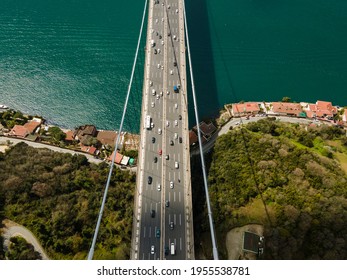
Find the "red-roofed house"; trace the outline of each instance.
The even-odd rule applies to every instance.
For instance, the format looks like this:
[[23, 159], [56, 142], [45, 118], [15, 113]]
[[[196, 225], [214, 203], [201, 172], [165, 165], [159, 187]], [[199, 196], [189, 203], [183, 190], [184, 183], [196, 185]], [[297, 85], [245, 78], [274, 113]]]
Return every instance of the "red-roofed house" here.
[[252, 114], [256, 114], [260, 112], [260, 109], [258, 103], [254, 102], [248, 102], [246, 103], [242, 103], [232, 104], [232, 115], [237, 117]]
[[309, 111], [311, 111], [311, 113], [308, 113], [307, 116], [311, 118], [315, 118], [316, 117], [321, 118], [328, 117], [332, 118], [337, 112], [337, 108], [333, 106], [331, 102], [321, 101], [317, 101], [316, 104], [309, 104]]
[[65, 132], [66, 136], [65, 141], [71, 142], [74, 141], [74, 132], [70, 130], [69, 130]]
[[[115, 161], [116, 164], [120, 164], [122, 160], [123, 156], [123, 155], [117, 152], [116, 154]], [[110, 160], [111, 162], [114, 155], [114, 150], [112, 153], [108, 158], [109, 162]]]
[[280, 102], [273, 102], [272, 105], [272, 109], [273, 113], [282, 115], [297, 116], [303, 111], [301, 105], [298, 103]]
[[81, 149], [81, 150], [88, 153], [92, 155], [95, 155], [97, 151], [97, 150], [98, 149], [93, 146], [83, 146], [82, 144]]
[[36, 121], [31, 121], [26, 123], [25, 122], [24, 126], [27, 130], [29, 133], [30, 134], [34, 134], [35, 130], [41, 125], [41, 123]]
[[23, 126], [21, 125], [15, 125], [9, 133], [9, 137], [10, 136], [21, 138], [26, 138], [29, 134], [28, 130]]
[[198, 141], [198, 137], [196, 133], [194, 131], [190, 130], [189, 133], [189, 144], [191, 145], [195, 145]]

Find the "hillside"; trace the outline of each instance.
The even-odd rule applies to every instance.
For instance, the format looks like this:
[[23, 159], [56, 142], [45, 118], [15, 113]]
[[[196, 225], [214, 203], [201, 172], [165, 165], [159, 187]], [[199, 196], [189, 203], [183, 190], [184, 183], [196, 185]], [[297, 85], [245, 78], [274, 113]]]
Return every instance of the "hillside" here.
[[212, 202], [217, 233], [219, 237], [219, 246], [222, 256], [226, 256], [225, 247], [225, 235], [232, 228], [251, 223], [259, 223], [265, 225], [265, 259], [347, 259], [347, 179], [346, 172], [341, 167], [347, 157], [347, 144], [345, 132], [338, 128], [324, 125], [319, 127], [302, 127], [296, 124], [287, 124], [268, 119], [254, 123], [248, 124], [245, 128], [233, 130], [218, 139], [213, 152], [209, 171], [210, 193]]
[[[45, 149], [34, 149], [24, 143], [20, 143], [9, 150], [4, 154], [0, 152], [0, 220], [6, 217], [30, 229], [39, 240], [51, 259], [86, 259], [91, 242], [109, 168], [106, 164], [95, 165], [89, 164], [85, 156], [58, 153]], [[135, 175], [120, 170], [116, 168], [112, 177], [106, 205], [95, 252], [94, 259], [128, 259], [130, 252], [133, 206], [133, 196], [135, 184]], [[0, 257], [4, 255], [0, 249]]]

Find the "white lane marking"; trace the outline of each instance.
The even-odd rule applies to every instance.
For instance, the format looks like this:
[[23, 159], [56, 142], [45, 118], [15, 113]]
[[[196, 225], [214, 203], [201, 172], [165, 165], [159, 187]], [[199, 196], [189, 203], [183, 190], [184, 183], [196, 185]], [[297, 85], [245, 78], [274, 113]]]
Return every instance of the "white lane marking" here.
[[176, 202], [176, 192], [174, 192], [174, 202]]
[[182, 238], [180, 238], [180, 247], [179, 245], [181, 251], [182, 249]]
[[180, 213], [179, 215], [179, 224], [181, 227], [182, 223], [182, 218]]
[[151, 238], [151, 227], [149, 227], [149, 238]]
[[177, 201], [181, 202], [181, 192], [179, 190], [179, 200]]
[[146, 227], [143, 228], [143, 234], [144, 232], [143, 237], [144, 239], [146, 236]]

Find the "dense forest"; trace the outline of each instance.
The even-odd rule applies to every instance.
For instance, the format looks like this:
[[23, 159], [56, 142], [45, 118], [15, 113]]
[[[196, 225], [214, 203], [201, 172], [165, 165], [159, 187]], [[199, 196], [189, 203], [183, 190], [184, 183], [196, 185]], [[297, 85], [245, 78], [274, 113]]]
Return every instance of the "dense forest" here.
[[265, 119], [246, 125], [240, 129], [234, 129], [218, 139], [211, 157], [209, 172], [210, 196], [212, 201], [214, 218], [220, 242], [219, 246], [221, 253], [225, 258], [225, 234], [232, 228], [250, 223], [259, 223], [265, 225], [265, 259], [347, 259], [347, 181], [346, 170], [341, 169], [341, 165], [347, 158], [347, 144], [345, 131], [335, 126], [304, 126], [282, 123], [273, 119]]
[[[23, 142], [0, 154], [0, 219], [8, 218], [26, 227], [34, 233], [51, 259], [86, 259], [87, 254], [90, 247], [107, 176], [109, 171], [108, 165], [103, 163], [98, 165], [90, 164], [84, 156], [59, 153], [44, 149], [33, 149]], [[135, 183], [135, 174], [115, 168], [111, 181], [109, 192], [95, 251], [94, 259], [129, 259], [132, 227], [133, 203], [133, 198]], [[4, 258], [4, 253], [0, 247], [0, 257]]]

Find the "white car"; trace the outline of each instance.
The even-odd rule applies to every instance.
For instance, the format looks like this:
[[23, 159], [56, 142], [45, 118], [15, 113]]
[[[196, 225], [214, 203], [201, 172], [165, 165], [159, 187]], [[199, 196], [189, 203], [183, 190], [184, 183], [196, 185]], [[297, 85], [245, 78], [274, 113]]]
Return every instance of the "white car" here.
[[176, 160], [175, 164], [175, 168], [178, 169], [179, 168], [179, 164]]
[[160, 96], [163, 96], [163, 91], [160, 91]]
[[158, 184], [157, 189], [159, 191], [161, 191], [161, 186], [162, 185]]
[[153, 102], [151, 102], [151, 106], [152, 108], [155, 107], [155, 103]]
[[173, 75], [173, 70], [170, 70], [170, 74]]
[[178, 122], [179, 121], [175, 120], [175, 126], [178, 126]]
[[158, 63], [157, 68], [160, 69], [161, 65], [159, 64]]
[[153, 244], [151, 247], [151, 254], [153, 255], [155, 252], [155, 246]]
[[159, 127], [158, 129], [158, 134], [161, 135], [162, 133], [162, 131]]
[[174, 187], [174, 182], [172, 181], [170, 181], [170, 188], [173, 189]]
[[155, 96], [156, 94], [156, 90], [154, 89], [152, 89], [152, 95]]
[[151, 128], [154, 128], [154, 124], [155, 123], [151, 122]]
[[175, 140], [176, 139], [178, 138], [178, 134], [176, 132], [174, 135]]
[[158, 49], [158, 53], [162, 52], [160, 51], [162, 50]]
[[164, 41], [162, 39], [161, 44], [164, 45]]
[[166, 121], [166, 126], [169, 127], [170, 123], [169, 121]]
[[167, 95], [171, 94], [170, 93], [170, 91], [167, 91]]
[[160, 97], [160, 95], [157, 95], [156, 98], [158, 101]]
[[151, 87], [153, 84], [153, 82], [151, 81], [149, 83]]
[[175, 109], [178, 109], [178, 105], [179, 104], [175, 103]]

